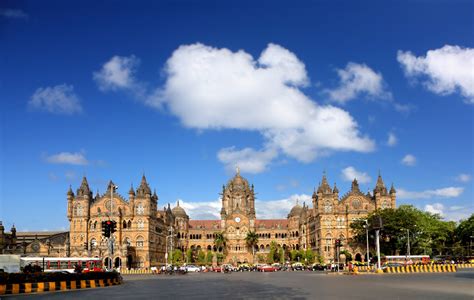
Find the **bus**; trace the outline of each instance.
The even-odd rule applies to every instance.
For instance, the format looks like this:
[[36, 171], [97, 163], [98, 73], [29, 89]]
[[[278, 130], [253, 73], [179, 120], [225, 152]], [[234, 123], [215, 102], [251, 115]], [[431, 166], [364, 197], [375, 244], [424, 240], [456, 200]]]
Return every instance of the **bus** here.
[[95, 257], [20, 257], [20, 267], [22, 268], [28, 265], [36, 265], [42, 267], [44, 270], [44, 272], [55, 272], [66, 271], [70, 273], [74, 272], [76, 265], [81, 265], [83, 272], [96, 271], [102, 270], [102, 259]]
[[428, 255], [398, 255], [394, 256], [389, 256], [381, 257], [381, 262], [384, 264], [393, 264], [408, 265], [423, 264], [425, 265], [430, 263], [430, 256]]

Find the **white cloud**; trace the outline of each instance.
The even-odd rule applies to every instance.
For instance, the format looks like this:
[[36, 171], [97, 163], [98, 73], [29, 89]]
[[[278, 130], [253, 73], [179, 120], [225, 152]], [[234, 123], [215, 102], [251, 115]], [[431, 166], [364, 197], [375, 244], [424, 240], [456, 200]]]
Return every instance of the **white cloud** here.
[[359, 183], [364, 183], [362, 184], [368, 183], [371, 181], [371, 177], [367, 174], [368, 173], [357, 171], [354, 167], [351, 166], [347, 167], [341, 171], [341, 177], [346, 181], [352, 181], [355, 179], [357, 179]]
[[443, 188], [421, 191], [422, 192], [412, 191], [408, 191], [401, 188], [397, 190], [397, 197], [401, 199], [419, 199], [442, 198], [452, 198], [459, 197], [463, 192], [465, 188], [459, 187], [447, 187]]
[[441, 216], [445, 215], [444, 214], [444, 205], [443, 205], [440, 203], [435, 203], [433, 204], [429, 204], [425, 205], [424, 210], [430, 213], [434, 214], [438, 214]]
[[387, 99], [391, 99], [391, 93], [385, 90], [383, 78], [381, 74], [376, 72], [366, 65], [349, 62], [345, 69], [338, 69], [337, 72], [340, 78], [339, 87], [335, 89], [326, 91], [332, 100], [339, 103], [344, 103], [357, 97], [363, 94], [371, 98]]
[[459, 174], [456, 178], [456, 180], [462, 182], [466, 183], [470, 181], [472, 177], [470, 174], [466, 174], [462, 173], [463, 174]]
[[401, 163], [407, 166], [414, 166], [416, 164], [416, 160], [417, 161], [415, 156], [411, 154], [406, 154], [401, 161]]
[[303, 162], [310, 162], [318, 156], [334, 151], [349, 151], [370, 152], [376, 147], [372, 139], [360, 134], [357, 123], [348, 112], [330, 105], [323, 106], [317, 104], [305, 95], [300, 89], [308, 84], [309, 80], [303, 63], [292, 53], [283, 47], [270, 43], [257, 60], [242, 50], [235, 52], [225, 49], [219, 49], [199, 44], [179, 46], [168, 60], [164, 72], [167, 77], [164, 87], [146, 99], [146, 104], [160, 109], [164, 104], [186, 127], [200, 129], [240, 129], [260, 132], [265, 140], [265, 148], [270, 148]]
[[228, 147], [220, 150], [217, 154], [218, 159], [225, 165], [226, 170], [230, 173], [234, 172], [235, 168], [238, 167], [242, 172], [247, 173], [259, 173], [264, 172], [267, 168], [268, 164], [277, 156], [277, 152], [273, 149], [268, 149], [260, 151], [255, 150], [251, 148], [245, 148], [240, 150], [236, 150], [235, 147]]
[[395, 134], [391, 132], [388, 135], [387, 145], [390, 146], [395, 146], [398, 142], [398, 140]]
[[409, 51], [404, 52], [399, 50], [397, 54], [397, 59], [402, 66], [407, 77], [415, 79], [420, 78], [423, 82], [424, 86], [434, 93], [442, 95], [452, 94], [458, 91], [464, 97], [466, 102], [474, 104], [474, 48], [464, 48], [457, 46], [446, 45], [438, 49], [428, 51], [425, 56], [415, 56]]
[[105, 91], [109, 90], [128, 89], [135, 89], [139, 87], [139, 86], [135, 78], [134, 78], [136, 70], [140, 62], [138, 58], [133, 55], [127, 57], [117, 56], [113, 56], [108, 62], [104, 63], [100, 71], [93, 72], [93, 77], [96, 82], [101, 90]]
[[88, 161], [82, 152], [70, 153], [72, 152], [60, 152], [62, 153], [55, 154], [48, 156], [45, 157], [45, 159], [48, 163], [59, 164], [83, 165], [87, 165], [89, 163]]
[[6, 18], [15, 19], [26, 19], [28, 18], [28, 14], [26, 14], [23, 10], [19, 9], [0, 9], [0, 16], [2, 16]]
[[46, 111], [51, 113], [60, 114], [65, 114], [70, 115], [76, 113], [82, 113], [82, 108], [79, 99], [75, 93], [72, 85], [63, 84], [52, 87], [38, 88], [32, 96], [28, 104], [29, 108], [35, 110], [39, 110]]
[[[298, 201], [301, 206], [305, 201], [307, 205], [311, 205], [311, 196], [304, 194], [294, 194], [287, 198], [276, 200], [255, 200], [255, 206], [258, 219], [286, 219], [288, 214], [297, 201]], [[184, 208], [189, 217], [194, 220], [211, 219], [220, 219], [220, 213], [222, 205], [221, 200], [217, 199], [213, 201], [195, 202], [179, 199], [180, 206]]]

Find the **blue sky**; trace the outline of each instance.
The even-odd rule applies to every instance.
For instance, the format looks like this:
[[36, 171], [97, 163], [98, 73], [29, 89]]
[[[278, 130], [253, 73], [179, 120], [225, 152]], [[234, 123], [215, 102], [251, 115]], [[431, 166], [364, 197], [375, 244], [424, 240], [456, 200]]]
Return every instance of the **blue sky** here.
[[464, 218], [474, 211], [473, 195], [474, 21], [474, 4], [469, 1], [302, 1], [291, 4], [275, 1], [242, 1], [224, 4], [220, 1], [110, 1], [106, 2], [4, 1], [0, 6], [1, 131], [0, 218], [8, 228], [14, 223], [21, 230], [67, 229], [66, 192], [70, 184], [75, 191], [85, 174], [93, 190], [105, 191], [108, 180], [113, 179], [124, 196], [132, 183], [137, 187], [143, 172], [159, 197], [159, 207], [180, 200], [193, 218], [217, 218], [221, 187], [232, 175], [236, 165], [255, 187], [257, 194], [257, 218], [284, 217], [296, 200], [307, 201], [326, 170], [329, 182], [336, 182], [342, 194], [349, 190], [351, 178], [357, 177], [364, 191], [373, 189], [379, 169], [387, 185], [393, 182], [398, 191], [398, 204], [412, 204], [427, 211], [440, 213], [449, 221]]

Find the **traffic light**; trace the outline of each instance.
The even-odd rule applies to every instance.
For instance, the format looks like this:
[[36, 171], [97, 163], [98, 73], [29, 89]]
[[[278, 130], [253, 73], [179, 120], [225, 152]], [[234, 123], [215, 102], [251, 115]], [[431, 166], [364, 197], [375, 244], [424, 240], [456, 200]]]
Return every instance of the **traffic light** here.
[[110, 236], [111, 230], [111, 225], [112, 221], [102, 221], [102, 235], [107, 238], [111, 237]]
[[113, 233], [117, 231], [116, 230], [117, 225], [116, 221], [111, 221], [111, 222], [110, 226], [111, 224], [110, 231], [112, 235]]
[[340, 239], [336, 239], [335, 242], [336, 247], [341, 247], [342, 245], [342, 241]]

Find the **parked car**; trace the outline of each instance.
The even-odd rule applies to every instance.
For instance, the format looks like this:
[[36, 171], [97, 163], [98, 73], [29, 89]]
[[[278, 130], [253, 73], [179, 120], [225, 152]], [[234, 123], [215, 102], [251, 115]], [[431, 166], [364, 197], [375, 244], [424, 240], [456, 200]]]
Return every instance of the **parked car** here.
[[311, 267], [312, 271], [323, 271], [327, 268], [324, 265], [315, 263], [315, 265], [314, 263]]
[[259, 271], [262, 272], [274, 272], [278, 270], [274, 267], [269, 265], [262, 265], [259, 267]]
[[295, 271], [300, 271], [304, 270], [304, 266], [303, 264], [298, 262], [299, 263], [296, 263], [292, 264], [292, 270]]
[[201, 271], [201, 267], [200, 267], [193, 265], [188, 265], [185, 267], [187, 272], [199, 272]]
[[212, 267], [212, 271], [215, 272], [222, 272], [222, 267], [220, 266], [215, 266], [217, 267]]

